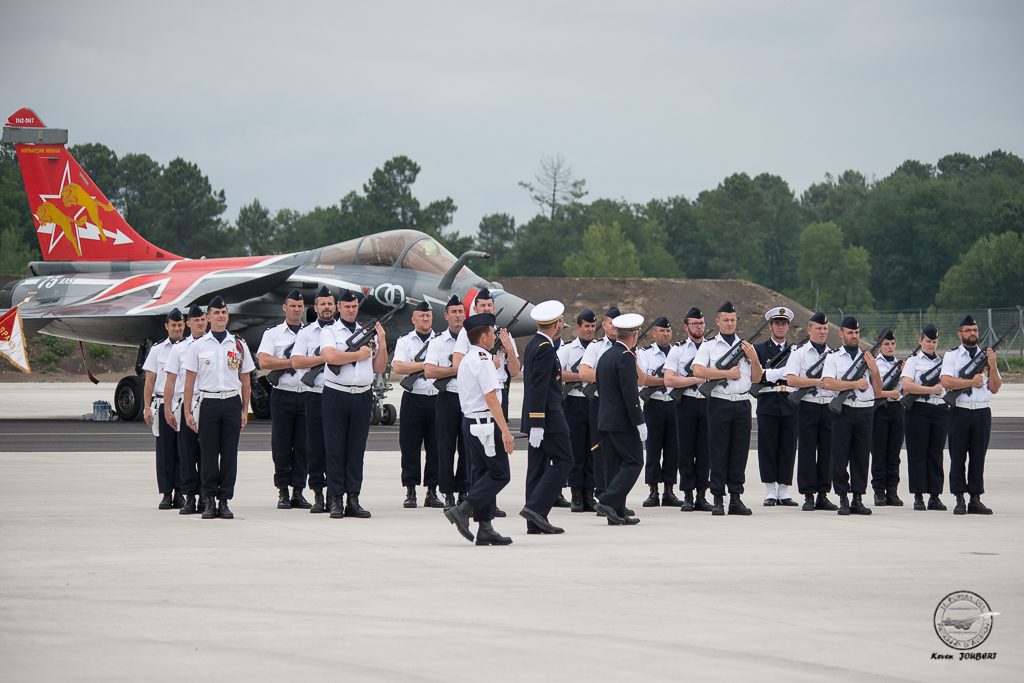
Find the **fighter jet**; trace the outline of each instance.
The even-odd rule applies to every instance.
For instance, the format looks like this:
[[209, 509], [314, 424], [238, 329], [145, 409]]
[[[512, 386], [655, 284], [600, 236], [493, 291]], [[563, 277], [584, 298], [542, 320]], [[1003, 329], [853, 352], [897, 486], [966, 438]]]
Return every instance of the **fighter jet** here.
[[956, 619], [950, 618], [946, 618], [941, 622], [943, 626], [954, 628], [961, 630], [969, 630], [977, 620], [987, 618], [991, 618], [1001, 613], [991, 611], [982, 613], [969, 617]]
[[[455, 293], [470, 307], [479, 289], [489, 287], [499, 311], [498, 322], [514, 336], [530, 335], [528, 302], [471, 271], [471, 260], [490, 258], [485, 252], [467, 251], [457, 258], [428, 234], [411, 230], [386, 231], [320, 248], [289, 254], [227, 258], [184, 258], [152, 244], [132, 228], [67, 150], [67, 130], [46, 127], [32, 110], [25, 108], [8, 117], [1, 140], [14, 144], [44, 261], [29, 263], [27, 278], [9, 282], [0, 291], [0, 311], [18, 305], [27, 330], [74, 340], [139, 348], [136, 375], [123, 378], [115, 390], [114, 407], [121, 420], [138, 419], [142, 411], [141, 365], [151, 344], [163, 337], [163, 317], [172, 309], [205, 304], [217, 293], [229, 302], [231, 332], [242, 336], [254, 351], [265, 329], [282, 319], [281, 305], [288, 292], [298, 289], [310, 305], [320, 286], [350, 290], [361, 296], [360, 320], [366, 323], [398, 309], [385, 326], [391, 348], [397, 338], [411, 329], [411, 307], [422, 300], [433, 305], [435, 329], [444, 330], [443, 305]], [[382, 403], [388, 384], [386, 375], [375, 384], [375, 418], [386, 424], [394, 422], [394, 407]], [[269, 416], [266, 380], [254, 382], [253, 405], [257, 416]]]

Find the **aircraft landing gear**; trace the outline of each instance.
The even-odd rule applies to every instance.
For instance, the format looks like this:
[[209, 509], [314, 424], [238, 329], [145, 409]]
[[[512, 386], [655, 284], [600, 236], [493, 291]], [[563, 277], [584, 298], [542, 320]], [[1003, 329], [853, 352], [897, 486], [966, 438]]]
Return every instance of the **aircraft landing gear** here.
[[141, 419], [144, 408], [144, 382], [142, 368], [149, 350], [153, 344], [147, 338], [139, 347], [135, 366], [136, 374], [122, 378], [115, 388], [113, 405], [115, 412], [120, 420], [129, 422]]
[[373, 405], [371, 416], [371, 425], [391, 425], [395, 424], [397, 417], [397, 410], [393, 405], [384, 403], [387, 392], [393, 388], [389, 381], [389, 372], [375, 375], [372, 387]]
[[264, 375], [257, 378], [255, 370], [251, 375], [251, 385], [250, 408], [254, 416], [259, 419], [270, 419], [271, 415], [270, 406], [270, 401], [271, 385]]

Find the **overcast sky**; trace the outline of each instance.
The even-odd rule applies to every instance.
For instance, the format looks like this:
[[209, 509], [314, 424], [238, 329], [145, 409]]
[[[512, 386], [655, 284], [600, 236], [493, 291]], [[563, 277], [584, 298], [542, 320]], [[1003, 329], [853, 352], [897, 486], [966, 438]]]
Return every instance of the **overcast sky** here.
[[423, 204], [450, 195], [458, 206], [455, 227], [472, 232], [487, 213], [508, 212], [525, 222], [536, 210], [516, 181], [532, 178], [543, 156], [562, 155], [588, 184], [589, 198], [610, 197], [639, 202], [681, 194], [691, 199], [734, 172], [779, 174], [798, 195], [814, 181], [850, 168], [881, 179], [908, 157], [931, 163], [954, 150], [979, 155], [998, 148], [1024, 156], [1024, 2], [799, 2], [795, 1], [697, 2], [272, 2], [74, 3], [37, 1], [5, 4], [0, 14], [4, 67], [0, 72], [0, 102], [4, 119], [21, 106], [32, 107], [47, 125], [69, 129], [71, 143], [102, 142], [119, 154], [145, 153], [163, 163], [177, 156], [196, 163], [227, 196], [229, 220], [256, 197], [272, 209], [306, 210], [335, 203], [393, 155], [406, 154], [423, 167], [414, 191]]

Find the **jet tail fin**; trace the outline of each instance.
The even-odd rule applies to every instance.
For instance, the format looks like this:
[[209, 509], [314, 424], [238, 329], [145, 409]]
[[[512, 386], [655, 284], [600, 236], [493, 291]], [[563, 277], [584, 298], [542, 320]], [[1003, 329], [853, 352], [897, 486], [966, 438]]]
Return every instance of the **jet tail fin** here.
[[3, 141], [14, 144], [36, 230], [43, 259], [49, 261], [181, 260], [180, 256], [159, 248], [142, 238], [127, 222], [66, 148], [67, 131], [47, 128], [32, 109], [24, 108], [10, 115], [3, 129]]

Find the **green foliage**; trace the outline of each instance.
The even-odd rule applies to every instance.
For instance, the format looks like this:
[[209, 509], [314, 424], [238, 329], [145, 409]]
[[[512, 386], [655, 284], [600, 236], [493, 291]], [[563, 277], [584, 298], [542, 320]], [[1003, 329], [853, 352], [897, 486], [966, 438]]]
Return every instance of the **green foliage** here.
[[636, 277], [641, 275], [640, 262], [635, 245], [626, 238], [618, 223], [605, 224], [595, 223], [588, 228], [583, 237], [582, 249], [565, 258], [564, 269], [567, 276], [574, 277]]
[[844, 247], [842, 231], [834, 222], [809, 224], [801, 233], [797, 253], [799, 287], [796, 292], [797, 298], [815, 310], [834, 310], [841, 308], [848, 310], [872, 310], [873, 302], [868, 285], [870, 270], [868, 251], [860, 247]]
[[90, 343], [85, 345], [86, 351], [89, 357], [96, 360], [105, 360], [110, 359], [113, 355], [112, 347], [107, 345]]
[[1002, 307], [1015, 305], [1024, 301], [1024, 240], [1018, 232], [1009, 232], [981, 237], [943, 277], [936, 300], [939, 307], [954, 308], [982, 305], [988, 307]]
[[75, 344], [71, 341], [66, 339], [45, 335], [36, 335], [30, 343], [31, 359], [34, 369], [44, 372], [48, 372], [56, 370], [63, 359], [73, 353]]
[[0, 274], [20, 276], [24, 276], [27, 271], [27, 265], [30, 261], [39, 259], [38, 250], [31, 247], [24, 242], [17, 227], [12, 226], [0, 229]]

